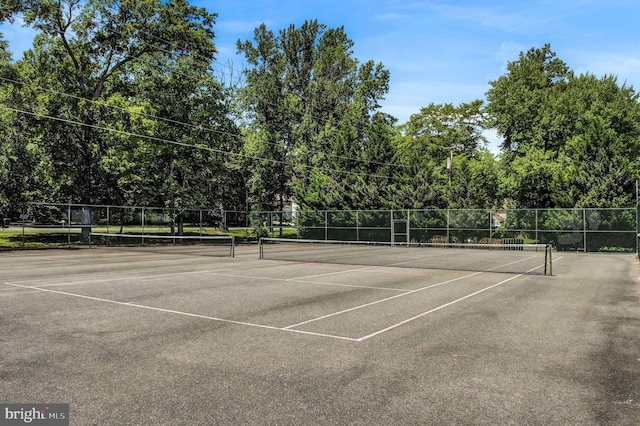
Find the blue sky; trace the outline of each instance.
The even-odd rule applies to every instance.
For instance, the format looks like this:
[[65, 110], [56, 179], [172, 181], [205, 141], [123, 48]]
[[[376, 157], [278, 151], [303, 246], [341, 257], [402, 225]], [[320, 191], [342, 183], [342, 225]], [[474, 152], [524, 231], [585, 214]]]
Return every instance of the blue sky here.
[[[316, 19], [329, 27], [344, 26], [347, 36], [354, 41], [354, 56], [362, 62], [370, 59], [382, 63], [391, 73], [390, 90], [383, 104], [383, 111], [397, 117], [401, 123], [430, 103], [461, 103], [484, 98], [491, 82], [506, 73], [506, 62], [517, 60], [519, 52], [549, 43], [559, 58], [577, 73], [590, 72], [599, 76], [606, 74], [617, 74], [620, 84], [625, 82], [640, 91], [640, 37], [637, 32], [640, 4], [635, 0], [521, 0], [517, 1], [495, 0], [435, 0], [431, 1], [371, 0], [233, 0], [219, 1], [191, 0], [196, 4], [219, 14], [216, 29], [216, 44], [219, 51], [218, 61], [225, 64], [230, 60], [235, 68], [242, 68], [243, 57], [236, 55], [235, 41], [252, 39], [253, 29], [262, 23], [275, 32], [292, 24], [298, 26], [306, 20]], [[9, 43], [15, 59], [31, 44], [32, 32], [17, 26], [10, 28], [3, 24], [0, 29]]]
[[613, 74], [618, 76], [620, 85], [625, 82], [640, 91], [640, 36], [638, 32], [640, 4], [637, 0], [521, 0], [517, 1], [493, 0], [445, 0], [423, 1], [379, 0], [306, 1], [288, 0], [235, 0], [231, 1], [200, 2], [219, 14], [217, 25], [218, 47], [222, 63], [231, 58], [236, 66], [241, 66], [243, 59], [235, 54], [235, 39], [252, 39], [252, 30], [262, 22], [275, 31], [291, 24], [300, 25], [307, 19], [316, 19], [330, 27], [344, 26], [346, 34], [354, 41], [355, 56], [362, 62], [371, 59], [384, 64], [391, 73], [390, 90], [382, 109], [405, 122], [411, 115], [430, 103], [461, 103], [484, 98], [491, 82], [506, 73], [507, 62], [517, 60], [520, 52], [549, 43], [559, 58], [577, 73], [589, 72], [598, 75]]

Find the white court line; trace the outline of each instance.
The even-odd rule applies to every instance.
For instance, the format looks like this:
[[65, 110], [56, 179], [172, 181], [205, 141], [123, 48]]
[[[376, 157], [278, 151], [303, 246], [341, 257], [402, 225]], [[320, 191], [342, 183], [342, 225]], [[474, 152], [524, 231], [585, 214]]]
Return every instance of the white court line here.
[[247, 278], [255, 280], [290, 282], [297, 282], [307, 284], [318, 284], [330, 286], [345, 287], [369, 289], [402, 292], [410, 291], [412, 290], [402, 289], [381, 287], [346, 284], [317, 281], [305, 281], [307, 277], [295, 278], [284, 278], [260, 276], [246, 275], [211, 272], [211, 275], [223, 276], [237, 278]]
[[[394, 264], [380, 265], [375, 265], [358, 268], [342, 269], [331, 272], [287, 279], [293, 281], [311, 278], [314, 278], [347, 273], [372, 271], [377, 272], [383, 275], [396, 275], [419, 276], [425, 277], [426, 276], [433, 276], [429, 273], [412, 273], [406, 272], [402, 273], [385, 271], [385, 269], [399, 264], [401, 263], [392, 263]], [[310, 262], [306, 263], [297, 263], [293, 265], [303, 267], [306, 265], [317, 265], [321, 269], [327, 269], [329, 264], [317, 262]], [[411, 268], [414, 269], [423, 269], [421, 268]], [[323, 265], [328, 266], [323, 268]]]
[[[410, 295], [414, 293], [446, 284], [491, 271], [497, 268], [493, 268], [488, 270], [474, 273], [453, 279], [423, 287], [400, 294], [376, 301], [361, 305], [339, 311], [329, 314], [314, 318], [294, 324], [284, 327], [285, 329], [289, 329], [338, 315], [353, 311], [398, 298]], [[525, 272], [500, 283], [508, 282], [512, 279], [522, 276], [535, 270], [543, 267], [545, 265], [539, 265]], [[513, 262], [506, 265], [508, 265], [518, 262]], [[496, 287], [495, 286], [490, 287], [488, 288]]]
[[305, 284], [316, 284], [330, 286], [345, 287], [365, 289], [380, 290], [386, 291], [401, 292], [409, 292], [414, 290], [398, 288], [379, 287], [373, 286], [368, 286], [348, 284], [335, 283], [320, 281], [310, 281], [305, 279], [308, 277], [304, 277], [301, 279], [287, 279], [283, 281], [290, 282], [297, 282]]
[[417, 292], [436, 287], [480, 274], [483, 272], [477, 272], [471, 274], [434, 284], [405, 292], [401, 294], [382, 299], [336, 312], [318, 317], [308, 320], [284, 327], [285, 329], [289, 329], [313, 322], [325, 319], [334, 316], [349, 312], [391, 300], [401, 297], [416, 293]]
[[[148, 275], [132, 276], [113, 278], [109, 278], [97, 279], [87, 275], [86, 279], [82, 279], [82, 277], [76, 277], [79, 279], [55, 283], [47, 284], [41, 284], [40, 287], [44, 287], [69, 286], [83, 284], [104, 283], [118, 281], [141, 280], [184, 275], [208, 273], [212, 271], [206, 270], [202, 270], [198, 271], [188, 271], [162, 274]], [[4, 284], [12, 285], [21, 283], [24, 284], [41, 282], [46, 279], [38, 278], [37, 279], [23, 280], [7, 282]], [[33, 288], [29, 286], [23, 286], [26, 288]], [[66, 277], [59, 277], [62, 279], [66, 279]]]
[[[393, 325], [377, 331], [366, 336], [356, 339], [356, 341], [362, 341], [398, 327], [412, 321], [469, 298], [488, 290], [520, 277], [535, 270], [543, 267], [545, 265], [539, 265], [525, 272], [525, 274], [520, 274], [509, 278], [498, 283], [485, 288], [453, 301], [440, 306], [426, 312], [422, 313]], [[490, 272], [498, 267], [483, 272], [479, 272], [414, 290], [384, 299], [354, 307], [337, 312], [312, 319], [285, 327], [283, 328], [288, 329], [327, 318], [337, 315], [373, 305], [417, 292], [476, 275], [486, 272]], [[507, 266], [521, 261], [515, 261], [499, 267]], [[560, 260], [565, 256], [562, 256], [553, 260]]]
[[[376, 265], [359, 268], [346, 269], [342, 270], [307, 276], [289, 279], [286, 281], [297, 281], [307, 279], [347, 273], [359, 272], [378, 269], [381, 268], [395, 267], [418, 262], [423, 262], [426, 260], [438, 260], [437, 256], [430, 256], [401, 262], [397, 262], [383, 265]], [[487, 269], [481, 272], [491, 272], [498, 269], [540, 257], [537, 255], [532, 255], [532, 256], [514, 261]], [[441, 270], [447, 268], [440, 268], [436, 265], [429, 267], [424, 267], [424, 269], [437, 269]], [[526, 273], [539, 268], [536, 267]]]
[[[58, 294], [118, 305], [150, 310], [203, 319], [221, 322], [267, 329], [279, 331], [284, 331], [316, 336], [325, 337], [355, 342], [360, 342], [381, 334], [396, 328], [427, 315], [491, 289], [520, 277], [525, 274], [517, 275], [490, 286], [407, 319], [365, 336], [357, 338], [300, 330], [296, 330], [291, 328], [304, 324], [386, 301], [427, 289], [469, 277], [484, 273], [485, 272], [478, 272], [418, 289], [377, 301], [323, 316], [318, 318], [285, 327], [278, 327], [266, 325], [232, 320], [172, 310], [137, 304], [132, 302], [124, 302], [72, 293], [32, 286], [27, 286], [9, 282], [3, 284], [14, 287]], [[530, 272], [543, 266], [539, 266], [526, 272]], [[562, 256], [553, 260], [559, 260], [565, 258]], [[276, 280], [287, 281], [283, 279], [272, 278]], [[235, 276], [230, 274], [216, 274]]]
[[492, 285], [472, 293], [452, 301], [439, 306], [428, 311], [422, 313], [415, 316], [402, 321], [370, 334], [357, 339], [356, 341], [360, 342], [383, 333], [391, 330], [422, 317], [447, 307], [472, 297], [520, 277], [524, 274], [519, 274], [521, 275], [514, 276]]
[[[437, 259], [436, 257], [431, 256], [409, 261], [392, 263], [380, 266], [370, 266], [359, 268], [355, 268], [301, 277], [286, 279], [285, 281], [308, 283], [312, 283], [328, 285], [376, 289], [396, 291], [404, 292], [404, 294], [409, 294], [423, 289], [412, 290], [378, 287], [349, 285], [343, 284], [337, 284], [325, 282], [321, 282], [305, 281], [310, 278], [315, 278], [333, 275], [374, 270], [380, 268], [384, 268], [429, 260]], [[487, 272], [491, 272], [497, 269], [512, 265], [521, 262], [539, 257], [535, 255], [527, 258], [518, 260], [497, 266], [478, 273]], [[355, 309], [361, 308], [358, 306], [345, 311], [342, 311], [327, 315], [331, 316], [346, 312]], [[295, 327], [295, 326], [304, 324], [307, 322], [301, 322], [287, 327]], [[308, 323], [319, 319], [323, 319], [326, 317], [320, 317], [317, 319], [309, 320]], [[528, 273], [540, 267], [536, 267], [526, 272]], [[383, 299], [375, 304], [390, 299]], [[477, 275], [477, 273], [469, 275], [470, 276]], [[440, 269], [435, 267], [431, 269]]]
[[[351, 269], [347, 269], [336, 271], [325, 273], [313, 275], [295, 278], [285, 280], [287, 281], [294, 281], [311, 278], [315, 278], [322, 277], [339, 274], [348, 273], [359, 272], [366, 271], [377, 267], [375, 266], [367, 266], [369, 267], [355, 268]], [[316, 263], [311, 263], [314, 264]]]
[[[135, 280], [143, 280], [175, 276], [197, 274], [208, 274], [218, 276], [237, 278], [247, 278], [258, 281], [261, 280], [269, 281], [292, 282], [298, 282], [306, 284], [316, 284], [330, 286], [356, 288], [400, 292], [406, 292], [412, 290], [394, 288], [367, 286], [316, 281], [308, 281], [300, 279], [290, 279], [247, 275], [233, 274], [218, 272], [215, 270], [200, 270], [196, 271], [189, 271], [161, 274], [130, 276], [126, 277], [97, 279], [92, 277], [85, 279], [81, 276], [74, 280], [67, 280], [63, 282], [52, 283], [42, 283], [45, 279], [39, 278], [26, 280], [10, 281], [14, 284], [24, 284], [41, 283], [37, 287], [44, 288], [70, 286], [77, 285]], [[0, 289], [0, 292], [10, 290], [9, 288]], [[145, 272], [143, 271], [134, 271], [137, 272]], [[24, 286], [30, 288], [30, 286]]]
[[[232, 274], [228, 274], [216, 271], [223, 271], [227, 269], [225, 266], [212, 269], [204, 269], [192, 271], [170, 272], [161, 274], [143, 275], [133, 275], [125, 277], [106, 278], [98, 279], [94, 278], [96, 274], [95, 272], [86, 272], [74, 275], [75, 280], [70, 280], [53, 284], [41, 284], [40, 287], [48, 287], [111, 282], [115, 281], [140, 280], [194, 274], [206, 274], [235, 277], [263, 279], [267, 280], [272, 278], [266, 277], [256, 277]], [[171, 266], [147, 269], [132, 269], [129, 273], [139, 273], [143, 274], [155, 271], [159, 269], [176, 269]], [[11, 283], [18, 283], [22, 284], [35, 283], [40, 283], [46, 280], [43, 278], [33, 278], [24, 280], [12, 280]], [[233, 266], [237, 269], [252, 268], [252, 264], [245, 266]], [[67, 277], [60, 276], [56, 279], [67, 279]], [[110, 274], [111, 272], [107, 271], [102, 274]], [[282, 279], [274, 279], [275, 280], [284, 280]], [[85, 277], [90, 279], [83, 279]]]
[[4, 282], [5, 285], [44, 292], [52, 293], [79, 298], [106, 303], [129, 307], [149, 310], [202, 319], [233, 324], [260, 328], [281, 331], [293, 332], [301, 334], [332, 338], [342, 340], [353, 341], [357, 341], [357, 339], [344, 336], [335, 335], [299, 330], [291, 330], [280, 327], [266, 325], [233, 320], [208, 316], [186, 312], [161, 308], [129, 302], [123, 302], [115, 300], [107, 299], [67, 292], [38, 287], [28, 286], [8, 282]]
[[523, 274], [520, 274], [506, 279], [500, 282], [487, 287], [437, 307], [392, 325], [360, 338], [356, 339], [359, 342], [370, 338], [391, 330], [415, 320], [452, 305], [477, 295], [491, 289], [523, 276], [524, 275], [542, 267], [545, 265], [541, 265], [533, 268], [527, 271]]

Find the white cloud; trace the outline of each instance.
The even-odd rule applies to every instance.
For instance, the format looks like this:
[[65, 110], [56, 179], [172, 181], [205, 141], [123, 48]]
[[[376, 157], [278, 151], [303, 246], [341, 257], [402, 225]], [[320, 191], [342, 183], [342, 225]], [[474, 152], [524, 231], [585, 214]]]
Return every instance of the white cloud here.
[[574, 71], [579, 74], [590, 73], [598, 76], [609, 75], [613, 75], [618, 76], [620, 83], [629, 82], [632, 86], [634, 82], [640, 83], [640, 55], [634, 56], [604, 52], [583, 52], [578, 54], [574, 60], [580, 64], [573, 66]]
[[521, 2], [494, 3], [490, 6], [461, 6], [442, 3], [428, 2], [412, 3], [408, 7], [415, 10], [424, 10], [433, 11], [440, 15], [440, 17], [450, 21], [464, 21], [494, 30], [520, 33], [535, 30], [549, 26], [556, 18], [553, 14], [546, 13], [538, 8], [531, 10], [527, 10]]
[[503, 41], [500, 46], [499, 50], [496, 54], [496, 59], [497, 59], [506, 66], [507, 62], [514, 61], [518, 59], [519, 53], [527, 50], [532, 46], [526, 46], [521, 43], [512, 41]]

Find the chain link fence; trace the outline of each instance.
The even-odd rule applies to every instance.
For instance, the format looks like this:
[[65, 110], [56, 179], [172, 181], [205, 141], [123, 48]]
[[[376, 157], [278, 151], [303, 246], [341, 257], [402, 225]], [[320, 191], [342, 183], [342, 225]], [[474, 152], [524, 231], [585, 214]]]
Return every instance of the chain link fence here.
[[231, 234], [240, 239], [253, 240], [263, 236], [346, 241], [374, 241], [398, 243], [415, 242], [499, 242], [512, 239], [534, 243], [551, 243], [559, 250], [592, 252], [605, 251], [633, 252], [637, 250], [638, 221], [636, 208], [602, 209], [504, 209], [489, 210], [469, 209], [289, 211], [260, 211], [256, 212], [226, 211], [219, 209], [174, 209], [153, 207], [31, 203], [4, 218], [0, 232], [0, 249], [63, 247], [75, 247], [89, 244], [89, 232], [149, 235], [204, 235]]
[[141, 235], [208, 235], [221, 233], [219, 228], [222, 218], [222, 212], [208, 209], [172, 209], [152, 207], [90, 205], [49, 203], [30, 203], [9, 217], [3, 219], [3, 228], [0, 232], [0, 249], [33, 248], [78, 247], [90, 244], [90, 232]]
[[301, 238], [335, 240], [406, 242], [465, 242], [472, 243], [495, 242], [515, 239], [533, 243], [551, 243], [559, 250], [566, 250], [591, 252], [606, 251], [634, 252], [636, 248], [636, 212], [634, 208], [618, 209], [526, 209], [478, 210], [462, 209], [440, 210], [346, 211], [296, 212], [297, 236]]

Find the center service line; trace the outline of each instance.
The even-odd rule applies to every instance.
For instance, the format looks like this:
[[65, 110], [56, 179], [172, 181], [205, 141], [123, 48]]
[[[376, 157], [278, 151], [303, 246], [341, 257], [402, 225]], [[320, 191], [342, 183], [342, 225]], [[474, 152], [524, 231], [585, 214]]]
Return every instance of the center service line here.
[[357, 306], [336, 312], [318, 317], [308, 320], [284, 327], [284, 329], [289, 329], [313, 322], [325, 319], [333, 316], [338, 315], [384, 302], [425, 290], [467, 278], [484, 273], [482, 272], [477, 272], [471, 274], [438, 283], [406, 292], [404, 293], [389, 297], [365, 304]]
[[393, 329], [401, 326], [407, 323], [432, 313], [467, 299], [486, 291], [501, 285], [522, 276], [524, 274], [520, 274], [509, 278], [497, 283], [447, 303], [417, 315], [385, 328], [377, 331], [368, 335], [356, 339], [356, 341], [360, 342]]

